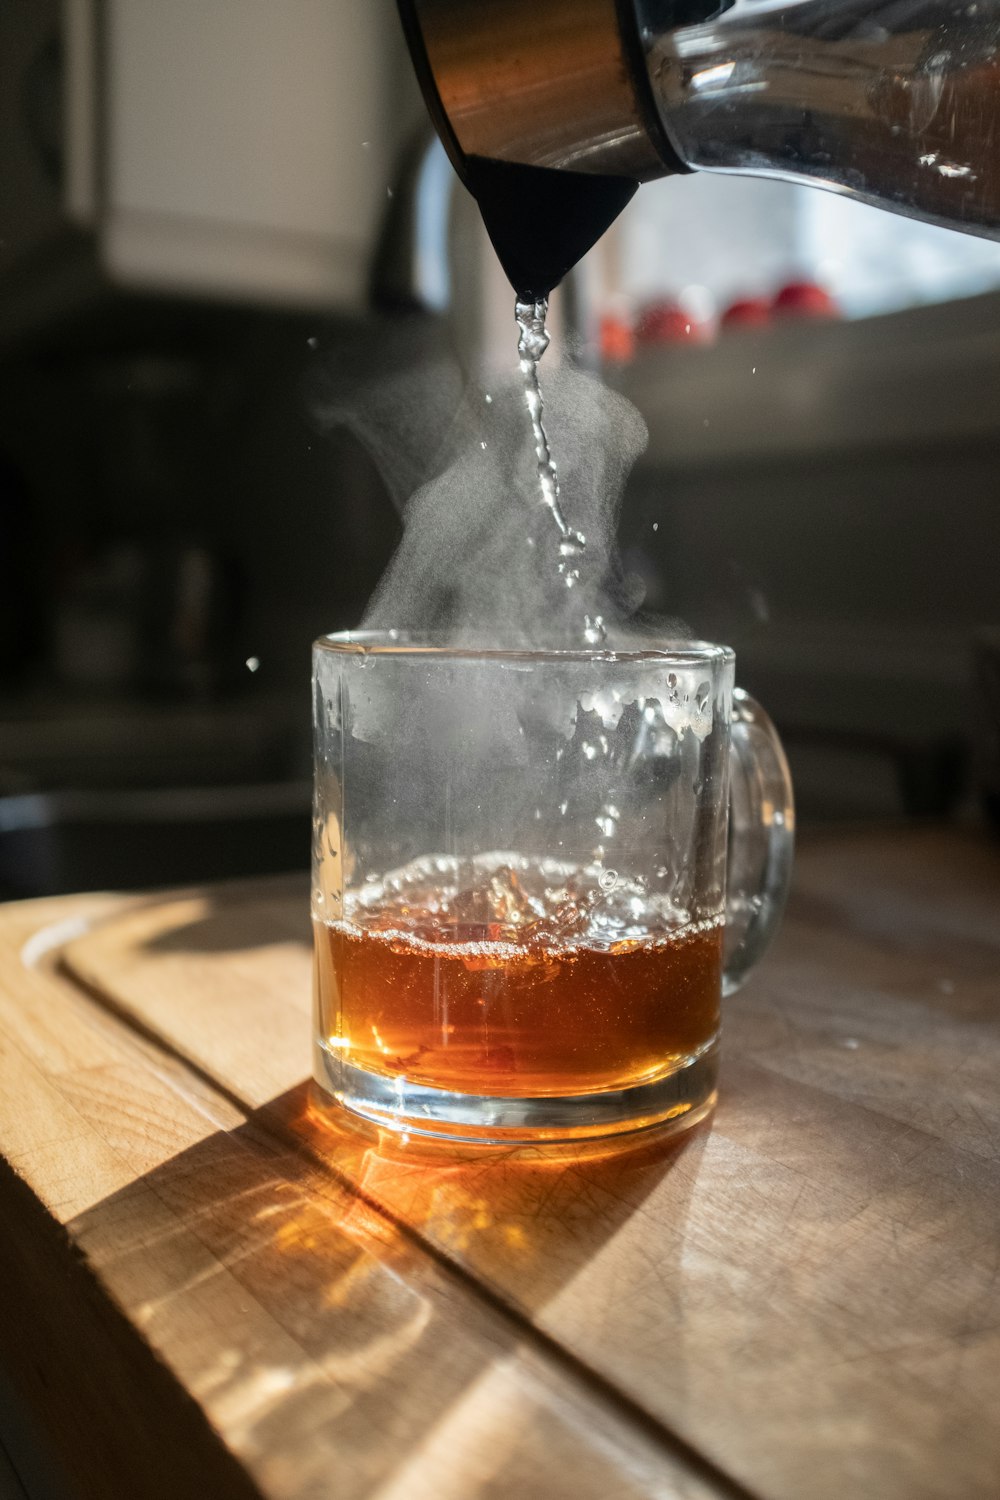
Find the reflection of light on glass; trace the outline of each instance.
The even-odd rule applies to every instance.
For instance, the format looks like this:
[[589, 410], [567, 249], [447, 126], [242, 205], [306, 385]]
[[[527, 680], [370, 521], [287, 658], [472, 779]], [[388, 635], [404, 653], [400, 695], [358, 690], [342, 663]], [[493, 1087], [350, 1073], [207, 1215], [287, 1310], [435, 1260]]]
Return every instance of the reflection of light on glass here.
[[721, 86], [729, 81], [735, 69], [735, 61], [731, 60], [696, 72], [691, 79], [691, 86], [696, 92]]
[[618, 723], [621, 714], [622, 702], [622, 694], [619, 689], [612, 692], [594, 692], [582, 694], [579, 701], [579, 707], [588, 713], [596, 713], [605, 728], [612, 727]]
[[936, 169], [940, 174], [948, 178], [975, 178], [970, 166], [947, 161], [941, 161], [939, 152], [933, 151], [920, 155], [918, 159], [921, 166]]

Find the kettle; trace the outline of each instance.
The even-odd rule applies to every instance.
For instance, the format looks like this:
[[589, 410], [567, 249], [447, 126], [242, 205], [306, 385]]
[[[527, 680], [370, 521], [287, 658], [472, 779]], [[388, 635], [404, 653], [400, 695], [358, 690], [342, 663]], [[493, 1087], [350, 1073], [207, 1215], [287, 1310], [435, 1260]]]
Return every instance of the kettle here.
[[398, 0], [406, 37], [432, 118], [455, 168], [476, 199], [503, 268], [522, 301], [542, 299], [595, 243], [644, 180], [703, 169], [809, 182], [903, 214], [992, 238], [1000, 238], [1000, 0], [697, 0]]

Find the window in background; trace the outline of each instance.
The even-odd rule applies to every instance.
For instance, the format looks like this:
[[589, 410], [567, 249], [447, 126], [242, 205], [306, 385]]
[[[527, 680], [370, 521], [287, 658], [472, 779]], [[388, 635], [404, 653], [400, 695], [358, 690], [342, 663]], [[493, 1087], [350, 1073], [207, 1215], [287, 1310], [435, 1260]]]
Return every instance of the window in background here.
[[699, 319], [719, 315], [739, 299], [772, 297], [790, 281], [816, 282], [832, 295], [843, 317], [860, 318], [1000, 288], [1000, 244], [877, 210], [830, 192], [774, 181], [702, 173], [645, 185], [624, 213], [615, 236], [615, 280], [622, 295], [638, 306], [660, 298], [680, 299]]

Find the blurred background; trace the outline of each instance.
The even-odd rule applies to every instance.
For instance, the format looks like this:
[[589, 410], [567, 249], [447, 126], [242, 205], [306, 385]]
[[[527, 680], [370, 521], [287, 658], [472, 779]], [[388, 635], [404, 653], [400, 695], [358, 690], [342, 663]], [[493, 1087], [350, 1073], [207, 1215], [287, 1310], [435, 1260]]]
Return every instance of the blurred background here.
[[[389, 0], [8, 0], [0, 9], [0, 897], [163, 884], [306, 867], [310, 839], [309, 645], [316, 634], [355, 625], [401, 531], [374, 465], [353, 439], [317, 424], [308, 391], [318, 370], [348, 369], [360, 341], [414, 362], [450, 346], [468, 371], [514, 367], [512, 300], [469, 201], [431, 136]], [[1000, 246], [916, 224], [814, 190], [704, 175], [647, 185], [553, 301], [555, 344], [623, 390], [645, 415], [652, 441], [627, 491], [619, 535], [628, 566], [644, 578], [648, 603], [737, 648], [741, 680], [767, 703], [789, 746], [805, 826], [838, 820], [968, 817], [1000, 803], [1000, 503]]]

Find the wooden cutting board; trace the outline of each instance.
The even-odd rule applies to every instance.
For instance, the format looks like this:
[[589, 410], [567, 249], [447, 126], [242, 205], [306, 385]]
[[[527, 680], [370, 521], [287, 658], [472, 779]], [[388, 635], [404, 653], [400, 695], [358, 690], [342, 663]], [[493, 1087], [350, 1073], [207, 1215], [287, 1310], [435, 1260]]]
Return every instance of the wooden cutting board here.
[[20, 1393], [12, 1461], [23, 1482], [71, 1474], [80, 1495], [443, 1496], [843, 1497], [1000, 1497], [1000, 1167], [1000, 848], [974, 833], [913, 831], [829, 836], [802, 849], [790, 914], [775, 950], [726, 1016], [722, 1102], [714, 1120], [672, 1146], [648, 1142], [617, 1152], [486, 1154], [383, 1142], [310, 1099], [310, 962], [306, 887], [296, 881], [232, 886], [173, 896], [67, 898], [0, 909], [0, 1193], [7, 1233], [0, 1240], [0, 1364]]

